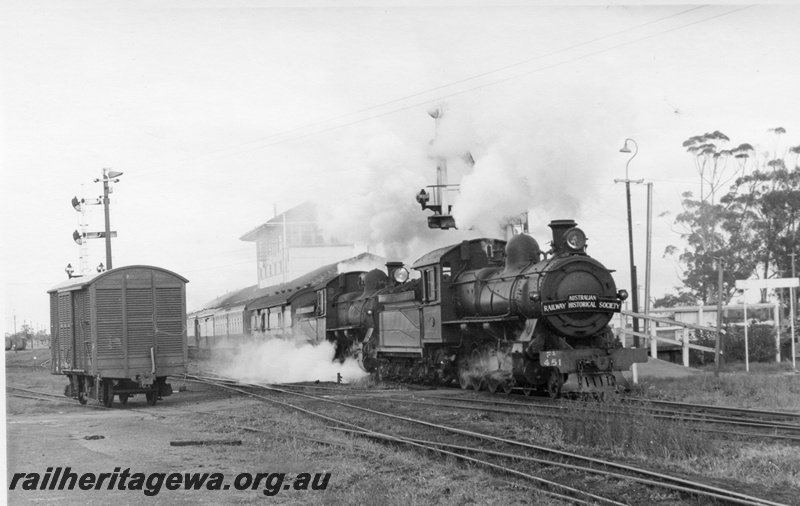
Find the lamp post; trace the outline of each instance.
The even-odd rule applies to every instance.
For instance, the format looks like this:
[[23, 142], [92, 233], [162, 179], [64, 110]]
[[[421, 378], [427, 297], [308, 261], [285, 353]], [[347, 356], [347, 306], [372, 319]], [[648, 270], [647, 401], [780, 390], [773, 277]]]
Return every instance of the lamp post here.
[[[619, 151], [623, 153], [633, 153], [626, 165], [626, 176], [624, 180], [615, 179], [615, 183], [624, 181], [626, 186], [627, 210], [629, 245], [632, 297], [632, 311], [637, 314], [639, 310], [638, 301], [638, 290], [636, 268], [634, 261], [634, 253], [632, 229], [630, 181], [628, 175], [628, 171], [630, 162], [638, 153], [638, 144], [632, 139], [625, 139], [624, 145]], [[639, 347], [640, 341], [638, 334], [639, 330], [639, 325], [638, 318], [633, 317], [633, 330], [634, 334], [633, 339], [634, 347]], [[629, 142], [633, 143], [634, 151], [629, 148]], [[644, 181], [641, 179], [632, 182], [640, 184]]]
[[[105, 232], [106, 260], [107, 270], [112, 270], [111, 243], [110, 217], [109, 208], [109, 200], [108, 195], [114, 191], [109, 186], [109, 182], [120, 182], [117, 178], [124, 174], [121, 172], [112, 171], [108, 168], [103, 168], [103, 177], [102, 177], [104, 193], [103, 196], [103, 200], [105, 220]], [[101, 179], [95, 179], [94, 182], [99, 182]]]

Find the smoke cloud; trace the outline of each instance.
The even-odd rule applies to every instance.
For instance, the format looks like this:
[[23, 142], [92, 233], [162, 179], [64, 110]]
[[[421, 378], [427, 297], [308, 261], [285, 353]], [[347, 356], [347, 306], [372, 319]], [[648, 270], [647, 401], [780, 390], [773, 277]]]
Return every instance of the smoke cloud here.
[[[583, 204], [601, 196], [594, 153], [616, 148], [621, 135], [619, 125], [631, 119], [610, 117], [603, 102], [615, 99], [618, 90], [605, 89], [598, 95], [580, 95], [578, 83], [551, 83], [551, 91], [558, 88], [558, 100], [545, 98], [529, 89], [514, 89], [505, 94], [454, 98], [438, 106], [442, 112], [437, 122], [428, 117], [430, 129], [424, 132], [395, 131], [363, 125], [352, 129], [340, 140], [341, 159], [332, 161], [331, 166], [345, 168], [326, 178], [317, 201], [324, 209], [324, 229], [328, 235], [353, 243], [377, 245], [379, 253], [390, 259], [411, 262], [433, 249], [477, 237], [504, 237], [504, 229], [510, 220], [531, 210], [531, 229], [541, 229], [552, 219], [580, 218]], [[438, 157], [447, 160], [448, 183], [460, 185], [458, 193], [451, 194], [450, 199], [458, 230], [429, 229], [426, 222], [431, 210], [423, 211], [413, 198], [419, 190], [435, 183]], [[603, 132], [603, 137], [586, 137], [583, 132]]]
[[232, 357], [215, 365], [219, 374], [242, 381], [265, 383], [286, 383], [308, 381], [323, 381], [336, 382], [337, 373], [341, 374], [343, 381], [348, 382], [367, 376], [354, 359], [348, 359], [343, 363], [333, 362], [335, 351], [333, 343], [325, 341], [316, 345], [304, 341], [276, 338], [271, 338], [266, 341], [254, 343], [244, 343], [236, 348]]

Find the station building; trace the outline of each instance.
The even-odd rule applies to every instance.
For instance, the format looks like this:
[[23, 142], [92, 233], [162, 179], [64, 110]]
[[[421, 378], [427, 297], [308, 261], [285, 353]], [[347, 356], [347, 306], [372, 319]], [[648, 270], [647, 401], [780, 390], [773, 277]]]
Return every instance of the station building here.
[[323, 235], [318, 224], [317, 206], [311, 202], [306, 202], [276, 216], [243, 235], [240, 240], [256, 243], [257, 269], [257, 280], [259, 289], [283, 283], [303, 275], [321, 266], [356, 256], [355, 246]]

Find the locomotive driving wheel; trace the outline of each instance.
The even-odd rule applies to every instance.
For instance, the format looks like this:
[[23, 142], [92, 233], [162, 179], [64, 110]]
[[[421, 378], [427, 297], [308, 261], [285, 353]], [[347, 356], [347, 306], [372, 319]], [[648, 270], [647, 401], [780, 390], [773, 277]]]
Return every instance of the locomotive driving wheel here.
[[467, 359], [463, 358], [459, 361], [458, 370], [458, 382], [461, 389], [466, 390], [470, 387], [469, 368], [467, 364]]
[[564, 383], [564, 377], [557, 368], [552, 369], [548, 378], [546, 386], [547, 392], [550, 397], [554, 399], [558, 398], [560, 396], [562, 387]]
[[501, 386], [503, 391], [506, 395], [510, 395], [512, 393], [513, 389], [512, 382], [508, 380], [507, 380], [503, 382]]
[[484, 372], [481, 362], [481, 354], [479, 349], [476, 345], [472, 350], [469, 362], [472, 373], [470, 377], [470, 383], [475, 391], [480, 391], [486, 383], [483, 376]]
[[500, 381], [490, 376], [491, 377], [487, 377], [486, 382], [487, 389], [492, 393], [496, 393], [498, 390], [500, 386]]

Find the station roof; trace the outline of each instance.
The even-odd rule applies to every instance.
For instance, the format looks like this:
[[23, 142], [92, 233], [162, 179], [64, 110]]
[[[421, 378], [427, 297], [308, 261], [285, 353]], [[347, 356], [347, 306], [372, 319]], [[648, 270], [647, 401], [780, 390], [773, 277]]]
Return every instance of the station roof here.
[[271, 229], [283, 227], [284, 223], [289, 224], [295, 223], [299, 221], [304, 222], [315, 222], [317, 216], [316, 205], [309, 201], [307, 201], [282, 213], [277, 215], [271, 219], [249, 231], [240, 237], [240, 240], [253, 242], [258, 240], [259, 236]]

